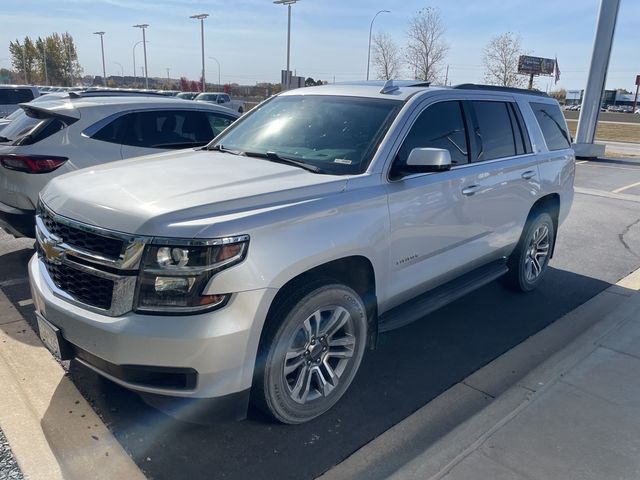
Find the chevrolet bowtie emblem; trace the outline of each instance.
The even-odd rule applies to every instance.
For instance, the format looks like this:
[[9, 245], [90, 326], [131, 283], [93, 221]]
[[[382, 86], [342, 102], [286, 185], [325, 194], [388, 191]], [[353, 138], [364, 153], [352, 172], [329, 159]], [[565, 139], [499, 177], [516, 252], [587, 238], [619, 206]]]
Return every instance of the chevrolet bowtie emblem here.
[[62, 240], [56, 237], [50, 237], [44, 239], [41, 244], [42, 249], [47, 261], [57, 265], [61, 264], [65, 256], [65, 251], [58, 246], [62, 243]]

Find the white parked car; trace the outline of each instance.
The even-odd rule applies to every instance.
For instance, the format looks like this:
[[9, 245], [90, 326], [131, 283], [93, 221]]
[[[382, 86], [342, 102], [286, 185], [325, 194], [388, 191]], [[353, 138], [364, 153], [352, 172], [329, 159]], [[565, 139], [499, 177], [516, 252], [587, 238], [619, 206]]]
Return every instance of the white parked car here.
[[244, 102], [237, 100], [231, 99], [230, 95], [225, 93], [212, 92], [204, 92], [197, 95], [194, 99], [196, 101], [207, 102], [216, 104], [230, 109], [236, 111], [241, 114], [246, 111], [246, 107]]
[[18, 109], [18, 104], [28, 102], [40, 96], [38, 88], [33, 86], [22, 86], [0, 85], [0, 118], [5, 117], [9, 115]]
[[236, 112], [211, 104], [174, 99], [164, 96], [108, 96], [99, 92], [57, 96], [51, 100], [21, 105], [23, 112], [0, 132], [0, 226], [16, 236], [34, 236], [34, 218], [39, 192], [50, 179], [71, 171], [117, 160], [170, 150], [203, 146], [219, 134], [239, 116]]

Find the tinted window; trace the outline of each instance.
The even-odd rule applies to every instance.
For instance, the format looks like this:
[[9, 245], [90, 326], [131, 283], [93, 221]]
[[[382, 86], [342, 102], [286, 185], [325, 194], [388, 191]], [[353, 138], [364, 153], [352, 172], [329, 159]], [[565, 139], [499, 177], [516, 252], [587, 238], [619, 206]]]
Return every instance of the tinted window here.
[[41, 141], [49, 137], [62, 130], [72, 123], [75, 123], [72, 121], [65, 121], [59, 118], [54, 117], [42, 121], [37, 127], [30, 131], [28, 135], [23, 136], [13, 143], [16, 145], [31, 145]]
[[401, 175], [410, 153], [414, 148], [436, 148], [445, 149], [450, 152], [453, 165], [468, 163], [468, 148], [464, 118], [461, 103], [456, 101], [436, 103], [430, 106], [421, 114], [413, 125], [398, 153], [398, 157], [394, 166], [392, 176]]
[[[488, 101], [473, 101], [474, 108], [477, 121], [477, 128], [475, 132], [476, 137], [477, 151], [475, 161], [481, 161], [513, 156], [517, 154], [516, 136], [512, 127], [512, 111], [509, 103]], [[517, 135], [520, 136], [519, 130]]]
[[559, 150], [571, 147], [571, 143], [570, 136], [566, 128], [566, 123], [562, 113], [557, 105], [553, 104], [535, 103], [530, 103], [542, 132], [549, 150]]
[[101, 129], [92, 138], [127, 145], [148, 148], [175, 149], [204, 145], [213, 139], [220, 132], [215, 132], [212, 124], [205, 112], [195, 111], [158, 111], [136, 112], [121, 116]]
[[214, 135], [215, 136], [219, 135], [223, 130], [232, 124], [235, 119], [231, 117], [210, 113], [206, 113], [207, 117]]
[[30, 117], [21, 109], [19, 116], [16, 118], [2, 130], [1, 136], [13, 141], [28, 133], [33, 130], [36, 125], [40, 124], [44, 120]]
[[0, 88], [0, 104], [12, 104], [25, 103], [31, 101], [34, 97], [32, 91], [28, 89], [14, 89]]

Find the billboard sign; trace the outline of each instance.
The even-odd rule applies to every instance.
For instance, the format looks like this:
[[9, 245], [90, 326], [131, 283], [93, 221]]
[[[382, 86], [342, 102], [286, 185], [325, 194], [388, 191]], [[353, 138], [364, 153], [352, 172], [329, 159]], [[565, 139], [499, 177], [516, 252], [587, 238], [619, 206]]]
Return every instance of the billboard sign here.
[[518, 73], [524, 74], [543, 75], [552, 75], [555, 67], [555, 60], [546, 58], [537, 57], [521, 55], [518, 62]]

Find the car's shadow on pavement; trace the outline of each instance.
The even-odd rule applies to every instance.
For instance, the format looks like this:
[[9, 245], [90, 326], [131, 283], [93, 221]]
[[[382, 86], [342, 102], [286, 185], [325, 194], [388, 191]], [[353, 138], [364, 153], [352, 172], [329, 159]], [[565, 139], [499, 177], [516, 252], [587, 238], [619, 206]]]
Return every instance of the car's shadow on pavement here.
[[342, 400], [329, 413], [303, 426], [285, 426], [274, 423], [259, 412], [251, 411], [246, 421], [205, 425], [196, 425], [175, 420], [146, 405], [138, 395], [101, 378], [90, 370], [75, 362], [71, 363], [70, 374], [75, 383], [94, 406], [118, 439], [143, 470], [152, 478], [207, 478], [298, 479], [315, 478], [467, 376], [609, 286], [606, 282], [551, 267], [538, 290], [528, 294], [514, 293], [495, 282], [404, 328], [381, 335], [378, 349], [367, 354], [354, 383]]

